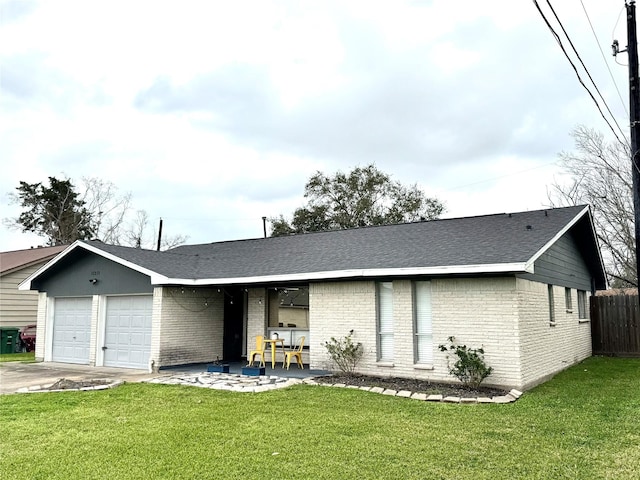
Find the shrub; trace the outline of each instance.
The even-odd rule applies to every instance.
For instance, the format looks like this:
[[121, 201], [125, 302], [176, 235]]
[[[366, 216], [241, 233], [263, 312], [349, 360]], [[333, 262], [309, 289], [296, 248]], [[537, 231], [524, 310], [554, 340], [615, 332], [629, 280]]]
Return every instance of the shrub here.
[[330, 341], [324, 343], [324, 345], [327, 350], [332, 361], [339, 369], [342, 372], [349, 375], [353, 374], [358, 364], [364, 353], [362, 343], [354, 343], [352, 340], [353, 329], [349, 334], [342, 339], [336, 339], [335, 337], [331, 337]]
[[447, 361], [449, 369], [449, 373], [459, 379], [465, 386], [473, 388], [478, 388], [483, 380], [491, 374], [493, 368], [486, 365], [484, 358], [484, 351], [483, 347], [475, 349], [469, 348], [465, 345], [456, 345], [454, 342], [454, 336], [448, 337], [450, 346], [439, 345], [439, 349], [444, 352], [448, 351], [453, 353], [457, 359], [452, 367], [449, 362], [449, 356], [447, 356]]

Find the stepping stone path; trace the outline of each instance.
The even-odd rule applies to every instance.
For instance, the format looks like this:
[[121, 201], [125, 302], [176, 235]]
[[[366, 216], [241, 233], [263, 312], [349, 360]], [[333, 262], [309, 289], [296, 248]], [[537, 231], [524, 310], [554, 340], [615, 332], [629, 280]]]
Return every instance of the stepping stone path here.
[[299, 379], [278, 377], [279, 376], [251, 376], [213, 372], [211, 373], [183, 374], [179, 374], [163, 377], [159, 377], [145, 381], [146, 383], [169, 384], [173, 384], [193, 386], [218, 390], [224, 390], [238, 392], [249, 392], [254, 393], [267, 391], [281, 388], [285, 388], [303, 381]]

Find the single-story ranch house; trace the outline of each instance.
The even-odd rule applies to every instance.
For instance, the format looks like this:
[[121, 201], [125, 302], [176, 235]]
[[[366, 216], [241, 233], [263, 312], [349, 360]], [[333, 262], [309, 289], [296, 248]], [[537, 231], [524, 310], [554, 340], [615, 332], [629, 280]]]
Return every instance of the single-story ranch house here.
[[484, 347], [486, 363], [494, 369], [485, 384], [526, 389], [592, 354], [588, 300], [595, 290], [606, 288], [605, 275], [589, 206], [573, 207], [350, 229], [297, 235], [182, 246], [161, 252], [105, 244], [98, 241], [77, 241], [23, 282], [19, 288], [39, 290], [37, 359], [93, 365], [154, 369], [182, 364], [208, 362], [216, 359], [241, 360], [255, 345], [255, 336], [277, 333], [290, 345], [305, 335], [304, 362], [315, 368], [327, 368], [329, 359], [323, 342], [353, 333], [354, 341], [363, 343], [365, 353], [358, 368], [359, 373], [453, 382], [448, 372], [446, 355], [437, 348], [451, 336], [470, 347]]

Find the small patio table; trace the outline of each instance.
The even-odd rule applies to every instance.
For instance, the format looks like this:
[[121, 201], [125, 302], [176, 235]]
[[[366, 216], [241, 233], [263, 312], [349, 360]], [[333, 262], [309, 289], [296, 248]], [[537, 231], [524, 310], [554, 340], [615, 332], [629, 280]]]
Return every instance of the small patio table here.
[[282, 345], [283, 355], [285, 351], [284, 348], [284, 343], [285, 339], [283, 338], [272, 338], [270, 339], [266, 338], [263, 340], [266, 344], [270, 344], [271, 348], [271, 355], [272, 369], [275, 368], [276, 359], [276, 351], [277, 345], [278, 343]]

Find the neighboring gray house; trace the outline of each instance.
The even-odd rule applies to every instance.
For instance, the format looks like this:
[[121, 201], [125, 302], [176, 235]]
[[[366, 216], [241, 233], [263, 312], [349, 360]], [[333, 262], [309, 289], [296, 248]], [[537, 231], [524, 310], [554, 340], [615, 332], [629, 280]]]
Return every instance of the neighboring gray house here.
[[37, 358], [50, 361], [139, 368], [152, 368], [212, 361], [217, 357], [240, 361], [253, 346], [255, 336], [277, 333], [291, 343], [301, 336], [306, 336], [305, 362], [316, 368], [327, 367], [328, 358], [323, 343], [333, 337], [343, 337], [353, 330], [354, 340], [363, 343], [365, 353], [358, 370], [366, 374], [449, 381], [446, 356], [437, 348], [451, 336], [470, 346], [484, 346], [487, 363], [495, 369], [486, 384], [526, 389], [591, 355], [588, 297], [607, 285], [589, 207], [581, 206], [564, 208], [431, 221], [288, 236], [184, 246], [161, 252], [109, 245], [96, 241], [75, 243], [24, 282], [20, 288], [39, 290], [38, 335]]
[[38, 300], [37, 292], [29, 291], [19, 291], [17, 286], [67, 247], [65, 246], [54, 246], [52, 247], [42, 247], [19, 250], [0, 252], [0, 327], [22, 327], [36, 323], [36, 319]]

